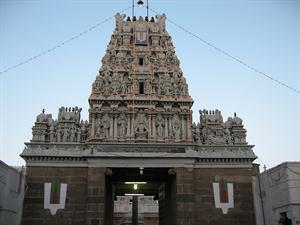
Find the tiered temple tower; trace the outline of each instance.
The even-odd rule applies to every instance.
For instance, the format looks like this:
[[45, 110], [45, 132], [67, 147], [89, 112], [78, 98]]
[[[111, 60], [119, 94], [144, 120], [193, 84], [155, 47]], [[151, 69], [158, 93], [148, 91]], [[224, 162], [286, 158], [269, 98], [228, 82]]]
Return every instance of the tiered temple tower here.
[[[220, 110], [200, 110], [200, 119], [198, 123], [192, 121], [192, 110], [193, 100], [189, 94], [187, 82], [180, 67], [180, 62], [176, 55], [171, 37], [166, 30], [166, 15], [159, 15], [155, 18], [130, 18], [118, 13], [116, 17], [116, 26], [102, 61], [102, 65], [93, 85], [89, 101], [89, 121], [80, 120], [81, 107], [60, 107], [57, 119], [52, 119], [52, 114], [39, 113], [33, 128], [33, 139], [26, 146], [21, 156], [25, 159], [27, 167], [27, 182], [29, 188], [25, 198], [23, 220], [23, 224], [57, 224], [59, 217], [60, 224], [111, 225], [112, 221], [113, 199], [130, 190], [120, 184], [125, 181], [146, 181], [150, 184], [139, 191], [159, 198], [159, 225], [195, 225], [224, 224], [255, 224], [252, 194], [252, 189], [253, 161], [256, 157], [252, 150], [253, 146], [247, 144], [243, 121], [235, 114], [224, 122]], [[58, 178], [61, 183], [67, 184], [66, 201], [65, 207], [52, 216], [45, 206], [45, 193], [44, 184]], [[215, 182], [220, 183], [219, 189], [215, 189]], [[215, 190], [226, 191], [219, 195]]]
[[140, 17], [133, 22], [129, 17], [125, 21], [122, 15], [116, 14], [116, 28], [112, 36], [105, 55], [102, 60], [102, 66], [92, 88], [92, 92], [89, 99], [90, 107], [90, 133], [89, 140], [104, 142], [138, 142], [159, 143], [192, 142], [191, 123], [192, 125], [192, 114], [191, 109], [193, 102], [188, 92], [188, 86], [179, 65], [179, 61], [175, 53], [174, 47], [170, 36], [165, 29], [165, 15], [157, 16], [157, 21], [151, 20], [149, 21]]

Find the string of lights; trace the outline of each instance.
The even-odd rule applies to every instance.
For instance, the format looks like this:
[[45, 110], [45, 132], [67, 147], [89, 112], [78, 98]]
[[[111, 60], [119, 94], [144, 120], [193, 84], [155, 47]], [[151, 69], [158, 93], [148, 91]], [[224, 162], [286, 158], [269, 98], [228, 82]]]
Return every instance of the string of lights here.
[[[232, 55], [223, 50], [218, 47], [207, 41], [195, 34], [190, 31], [182, 26], [171, 20], [167, 18], [168, 21], [172, 24], [186, 33], [192, 36], [209, 46], [216, 50], [222, 54], [230, 58], [244, 66], [258, 74], [286, 88], [298, 94], [300, 94], [300, 90], [298, 90], [295, 88], [279, 80], [274, 78], [254, 67]], [[149, 7], [149, 9], [153, 12], [157, 14], [162, 14], [157, 11]]]
[[[111, 16], [94, 25], [77, 34], [58, 44], [54, 46], [53, 47], [39, 53], [19, 63], [9, 67], [1, 71], [0, 70], [0, 75], [2, 75], [10, 71], [28, 63], [50, 53], [59, 48], [81, 37], [94, 30], [105, 23], [113, 19], [114, 17], [115, 16]], [[132, 8], [132, 6], [130, 6], [120, 11], [120, 13], [124, 12]]]

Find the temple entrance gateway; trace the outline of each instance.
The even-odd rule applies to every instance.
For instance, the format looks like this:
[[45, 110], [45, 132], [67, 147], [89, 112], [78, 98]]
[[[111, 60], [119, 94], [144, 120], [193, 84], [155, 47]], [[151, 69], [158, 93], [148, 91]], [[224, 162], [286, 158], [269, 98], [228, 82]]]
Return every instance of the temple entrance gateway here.
[[[132, 220], [133, 217], [132, 212], [133, 202], [135, 195], [140, 200], [137, 214], [144, 225], [170, 225], [175, 223], [171, 215], [175, 215], [174, 207], [175, 203], [174, 193], [175, 189], [175, 177], [173, 174], [169, 174], [169, 168], [146, 168], [143, 170], [143, 174], [140, 174], [140, 168], [111, 168], [113, 174], [106, 177], [106, 187], [108, 192], [106, 196], [106, 217], [106, 224], [117, 224], [121, 225], [126, 220]], [[111, 204], [117, 204], [117, 209], [116, 206]]]
[[[252, 150], [253, 146], [247, 143], [243, 121], [236, 113], [224, 120], [220, 110], [200, 110], [200, 120], [193, 123], [192, 110], [193, 100], [189, 93], [188, 85], [175, 50], [171, 37], [166, 28], [166, 15], [162, 14], [152, 18], [132, 18], [116, 13], [116, 25], [105, 53], [100, 70], [94, 81], [89, 99], [89, 118], [85, 121], [81, 119], [81, 107], [60, 107], [57, 118], [44, 111], [38, 115], [32, 130], [32, 136], [21, 155], [26, 162], [27, 183], [28, 187], [25, 198], [22, 225], [29, 225], [110, 225], [140, 223], [149, 223], [151, 215], [155, 225], [191, 225], [236, 224], [255, 225], [252, 192], [253, 161], [256, 157]], [[131, 217], [125, 209], [126, 204], [131, 206]], [[144, 198], [132, 195], [144, 193]]]

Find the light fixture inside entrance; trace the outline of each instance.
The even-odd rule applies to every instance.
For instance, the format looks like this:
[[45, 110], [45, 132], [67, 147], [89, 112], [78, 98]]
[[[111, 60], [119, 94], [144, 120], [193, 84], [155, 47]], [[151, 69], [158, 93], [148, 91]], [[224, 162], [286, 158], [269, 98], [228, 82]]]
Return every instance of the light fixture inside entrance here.
[[147, 184], [147, 182], [140, 182], [136, 181], [138, 182], [125, 182], [125, 184], [133, 184], [133, 188], [134, 190], [138, 190], [138, 185], [141, 184]]
[[145, 169], [142, 167], [138, 168], [140, 169], [140, 174], [143, 175], [143, 171]]
[[140, 194], [130, 193], [125, 193], [125, 196], [144, 196], [144, 194]]
[[147, 184], [147, 182], [142, 182], [136, 181], [138, 182], [125, 182], [125, 184]]

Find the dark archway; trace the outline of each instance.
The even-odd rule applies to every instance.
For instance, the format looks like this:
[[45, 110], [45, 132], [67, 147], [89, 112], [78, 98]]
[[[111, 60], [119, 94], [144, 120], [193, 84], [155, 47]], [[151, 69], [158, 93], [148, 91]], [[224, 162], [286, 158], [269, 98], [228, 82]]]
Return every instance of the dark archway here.
[[[105, 224], [109, 225], [113, 225], [113, 221], [114, 199], [118, 196], [123, 196], [126, 194], [143, 194], [146, 196], [153, 196], [159, 203], [159, 225], [172, 225], [176, 224], [176, 217], [175, 212], [176, 200], [175, 196], [176, 190], [175, 182], [176, 176], [170, 173], [170, 168], [144, 168], [142, 175], [139, 168], [111, 168], [112, 174], [106, 176], [105, 205]], [[127, 182], [145, 182], [145, 184], [139, 185], [137, 189], [135, 190], [132, 185], [125, 184]]]

